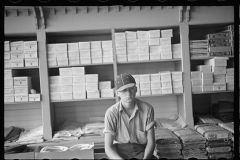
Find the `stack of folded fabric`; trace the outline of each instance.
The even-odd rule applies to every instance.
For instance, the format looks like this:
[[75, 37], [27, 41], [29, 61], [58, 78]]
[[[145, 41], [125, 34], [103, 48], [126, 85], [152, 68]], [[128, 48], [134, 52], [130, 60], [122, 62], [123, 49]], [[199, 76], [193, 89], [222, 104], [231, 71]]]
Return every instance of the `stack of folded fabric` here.
[[203, 124], [201, 125], [195, 125], [195, 129], [207, 139], [207, 143], [206, 150], [207, 150], [209, 159], [228, 158], [226, 159], [232, 158], [232, 147], [231, 149], [232, 143], [231, 139], [232, 137], [232, 133], [219, 126], [215, 124]]
[[212, 123], [214, 124], [223, 123], [220, 119], [217, 118], [207, 114], [194, 114], [194, 119], [195, 117], [194, 122], [197, 124]]
[[160, 158], [175, 159], [183, 159], [183, 157], [181, 154], [182, 144], [181, 146], [180, 140], [173, 132], [168, 129], [158, 128], [160, 127], [156, 128], [155, 129], [155, 138], [156, 144], [155, 153], [156, 157]]
[[182, 154], [185, 160], [186, 159], [192, 158], [203, 159], [208, 159], [207, 155], [206, 157], [207, 152], [205, 148], [206, 140], [206, 138], [201, 135], [197, 132], [196, 131], [189, 128], [184, 128], [174, 131], [174, 132], [181, 140], [183, 148], [182, 150]]
[[100, 141], [104, 140], [104, 136], [103, 132], [105, 125], [104, 127], [104, 122], [92, 122], [90, 123], [86, 123], [82, 128], [83, 136], [82, 134], [81, 139], [91, 139], [102, 140]]
[[10, 127], [4, 128], [4, 139], [5, 143], [7, 143], [16, 142], [19, 138], [20, 134], [26, 129], [12, 126]]

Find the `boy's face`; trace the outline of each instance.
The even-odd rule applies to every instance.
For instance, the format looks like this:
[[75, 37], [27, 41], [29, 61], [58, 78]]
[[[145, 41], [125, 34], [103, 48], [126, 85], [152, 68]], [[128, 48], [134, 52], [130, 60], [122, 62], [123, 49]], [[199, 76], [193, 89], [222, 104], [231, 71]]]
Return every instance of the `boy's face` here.
[[134, 87], [127, 88], [121, 91], [116, 91], [116, 95], [120, 97], [122, 99], [120, 100], [126, 103], [132, 103], [130, 102], [134, 101], [136, 95], [137, 89], [137, 87], [136, 86], [132, 86]]

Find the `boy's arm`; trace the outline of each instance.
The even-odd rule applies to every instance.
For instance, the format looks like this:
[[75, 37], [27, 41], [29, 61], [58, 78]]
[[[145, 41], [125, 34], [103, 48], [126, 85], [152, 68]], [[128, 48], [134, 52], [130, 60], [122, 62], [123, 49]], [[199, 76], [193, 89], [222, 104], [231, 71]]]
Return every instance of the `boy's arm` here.
[[147, 146], [146, 146], [143, 159], [152, 159], [153, 154], [155, 147], [155, 138], [154, 127], [152, 127], [148, 130], [147, 131]]
[[121, 158], [115, 150], [114, 151], [113, 144], [114, 136], [109, 133], [106, 132], [105, 135], [105, 152], [107, 155], [109, 159], [118, 159], [120, 160], [124, 158]]

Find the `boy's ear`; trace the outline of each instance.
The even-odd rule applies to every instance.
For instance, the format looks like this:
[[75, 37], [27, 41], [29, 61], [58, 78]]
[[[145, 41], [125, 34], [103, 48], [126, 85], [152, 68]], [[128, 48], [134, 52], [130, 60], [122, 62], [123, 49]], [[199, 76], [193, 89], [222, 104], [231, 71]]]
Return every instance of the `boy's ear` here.
[[116, 96], [118, 96], [118, 91], [116, 89], [115, 92]]

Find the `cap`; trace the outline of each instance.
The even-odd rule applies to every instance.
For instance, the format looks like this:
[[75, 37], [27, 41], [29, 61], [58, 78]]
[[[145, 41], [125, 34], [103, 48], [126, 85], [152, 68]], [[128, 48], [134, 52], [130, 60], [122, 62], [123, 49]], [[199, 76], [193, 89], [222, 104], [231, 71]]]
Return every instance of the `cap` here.
[[124, 74], [120, 74], [117, 78], [116, 84], [117, 88], [117, 91], [121, 91], [127, 88], [129, 88], [135, 86], [136, 84], [135, 80], [132, 75], [131, 75], [127, 73], [122, 73]]

